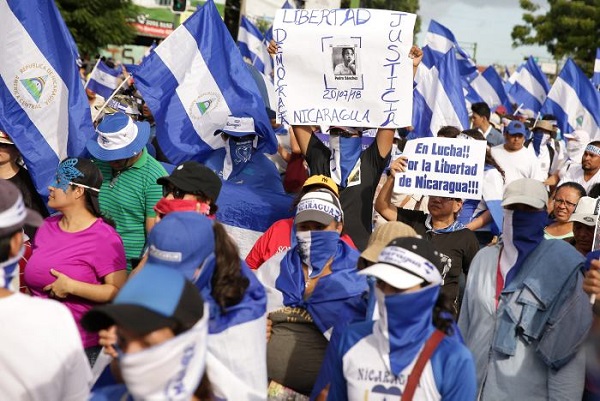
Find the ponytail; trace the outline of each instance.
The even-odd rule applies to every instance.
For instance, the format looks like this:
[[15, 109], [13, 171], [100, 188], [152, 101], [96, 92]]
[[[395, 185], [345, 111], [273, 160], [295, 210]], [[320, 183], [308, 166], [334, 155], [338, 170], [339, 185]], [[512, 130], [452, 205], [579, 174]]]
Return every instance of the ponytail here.
[[223, 312], [229, 306], [237, 305], [243, 299], [245, 292], [249, 285], [249, 280], [242, 274], [238, 248], [220, 223], [215, 221], [213, 225], [213, 229], [215, 238], [215, 261], [216, 265], [212, 280], [212, 296]]

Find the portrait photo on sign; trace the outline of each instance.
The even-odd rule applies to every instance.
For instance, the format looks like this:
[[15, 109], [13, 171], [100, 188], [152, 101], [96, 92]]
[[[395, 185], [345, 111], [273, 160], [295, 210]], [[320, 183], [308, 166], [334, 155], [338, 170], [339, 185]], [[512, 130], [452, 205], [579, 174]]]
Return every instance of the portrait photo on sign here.
[[331, 47], [332, 63], [334, 75], [339, 76], [357, 76], [357, 48], [353, 45], [337, 45]]

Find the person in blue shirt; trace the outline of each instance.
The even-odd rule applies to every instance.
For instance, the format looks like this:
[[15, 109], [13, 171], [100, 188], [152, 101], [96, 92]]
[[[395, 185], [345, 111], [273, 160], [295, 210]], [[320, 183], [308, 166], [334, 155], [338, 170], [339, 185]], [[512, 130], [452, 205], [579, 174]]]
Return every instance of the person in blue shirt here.
[[[440, 256], [430, 243], [424, 239], [407, 237], [394, 239], [381, 251], [377, 263], [362, 270], [360, 274], [370, 275], [377, 279], [375, 294], [380, 319], [350, 325], [341, 336], [334, 362], [336, 367], [333, 371], [327, 399], [336, 401], [351, 400], [382, 400], [386, 399], [417, 400], [455, 400], [465, 401], [474, 400], [476, 395], [476, 378], [474, 362], [471, 353], [453, 334], [451, 320], [437, 321], [435, 309], [442, 281], [438, 266], [441, 262]], [[422, 363], [422, 369], [414, 368]]]
[[258, 139], [253, 118], [242, 116], [229, 116], [223, 129], [215, 131], [215, 135], [220, 135], [225, 143], [225, 147], [215, 150], [203, 163], [215, 172], [222, 180], [245, 185], [255, 188], [264, 188], [274, 192], [285, 193], [280, 176], [274, 164], [261, 152], [256, 149]]

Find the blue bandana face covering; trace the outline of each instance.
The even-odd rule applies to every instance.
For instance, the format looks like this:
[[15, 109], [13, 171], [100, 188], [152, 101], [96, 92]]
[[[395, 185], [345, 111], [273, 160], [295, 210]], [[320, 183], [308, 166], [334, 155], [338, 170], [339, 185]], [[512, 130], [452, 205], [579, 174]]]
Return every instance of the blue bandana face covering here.
[[64, 161], [59, 165], [55, 178], [54, 182], [49, 185], [53, 187], [65, 191], [66, 191], [72, 180], [79, 177], [84, 177], [84, 174], [75, 167], [77, 164], [77, 159], [72, 158]]
[[303, 263], [307, 265], [309, 278], [318, 277], [321, 273], [327, 262], [335, 255], [340, 237], [340, 234], [336, 231], [300, 231], [296, 233], [296, 238], [300, 257]]
[[389, 361], [391, 370], [397, 377], [414, 359], [435, 328], [432, 322], [433, 308], [439, 295], [440, 286], [427, 287], [415, 292], [392, 295], [385, 295], [379, 288], [375, 289], [380, 317], [378, 324], [382, 334], [389, 344]]
[[331, 155], [330, 164], [331, 176], [338, 185], [345, 188], [350, 174], [355, 167], [360, 157], [362, 150], [362, 141], [360, 137], [344, 137], [340, 135], [332, 135], [330, 138], [330, 143]]
[[537, 246], [543, 239], [543, 230], [547, 221], [547, 215], [546, 211], [530, 212], [504, 209], [503, 243], [504, 243], [501, 259], [501, 267], [506, 273], [504, 281], [505, 288], [517, 274], [526, 258]]

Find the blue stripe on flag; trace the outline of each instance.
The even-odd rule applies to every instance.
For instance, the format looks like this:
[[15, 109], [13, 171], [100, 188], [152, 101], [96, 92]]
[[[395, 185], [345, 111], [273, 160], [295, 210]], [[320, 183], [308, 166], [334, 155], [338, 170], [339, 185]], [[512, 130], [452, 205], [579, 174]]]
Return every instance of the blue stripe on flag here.
[[238, 45], [242, 56], [247, 57], [258, 70], [263, 73], [269, 74], [272, 69], [270, 63], [271, 63], [271, 59], [267, 51], [267, 45], [261, 32], [251, 21], [242, 15], [241, 20], [240, 28], [238, 32]]
[[[41, 0], [22, 1], [12, 0], [0, 5], [0, 17], [5, 25], [17, 26], [12, 24], [16, 19], [24, 31], [14, 29], [10, 39], [0, 39], [0, 52], [3, 56], [0, 63], [12, 63], [6, 69], [14, 68], [14, 64], [20, 59], [24, 64], [20, 69], [25, 70], [18, 78], [22, 85], [29, 79], [29, 93], [40, 103], [34, 108], [22, 106], [15, 98], [12, 92], [16, 81], [6, 81], [4, 77], [0, 86], [0, 123], [16, 143], [28, 167], [37, 190], [43, 195], [47, 195], [47, 186], [51, 181], [59, 161], [66, 156], [78, 156], [85, 152], [85, 143], [94, 133], [88, 100], [82, 85], [77, 64], [78, 53], [73, 39], [54, 2]], [[37, 64], [47, 63], [51, 69], [41, 69], [46, 78], [38, 77], [35, 70], [41, 70]], [[33, 81], [38, 78], [42, 79], [35, 86]], [[24, 54], [23, 49], [29, 49]], [[20, 36], [21, 31], [25, 36]], [[56, 124], [50, 122], [55, 120]]]
[[554, 114], [557, 118], [557, 123], [561, 130], [566, 133], [571, 132], [576, 129], [582, 129], [588, 132], [592, 140], [600, 139], [600, 96], [581, 69], [577, 66], [573, 60], [569, 58], [560, 73], [551, 89], [541, 110], [545, 114]]

